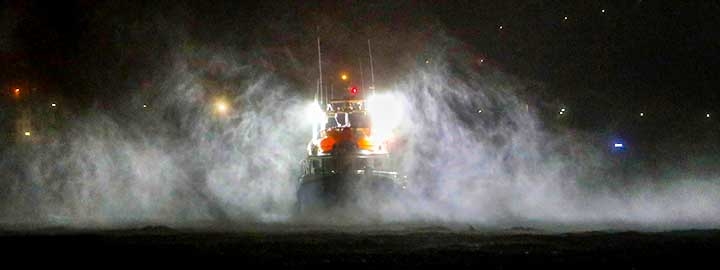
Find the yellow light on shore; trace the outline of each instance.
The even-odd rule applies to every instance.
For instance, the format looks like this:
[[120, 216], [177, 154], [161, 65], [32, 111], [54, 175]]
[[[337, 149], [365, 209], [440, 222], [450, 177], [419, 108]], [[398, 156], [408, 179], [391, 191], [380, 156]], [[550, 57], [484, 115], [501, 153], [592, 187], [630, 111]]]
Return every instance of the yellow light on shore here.
[[31, 134], [31, 132], [29, 131], [25, 131], [24, 134], [26, 136], [30, 136]]
[[226, 114], [230, 109], [229, 105], [226, 101], [222, 99], [217, 99], [213, 105], [215, 113], [222, 115]]
[[348, 75], [346, 74], [341, 74], [341, 79], [344, 81], [348, 80]]
[[227, 106], [225, 104], [221, 103], [220, 103], [216, 105], [218, 106], [217, 107], [218, 111], [223, 112], [227, 111]]

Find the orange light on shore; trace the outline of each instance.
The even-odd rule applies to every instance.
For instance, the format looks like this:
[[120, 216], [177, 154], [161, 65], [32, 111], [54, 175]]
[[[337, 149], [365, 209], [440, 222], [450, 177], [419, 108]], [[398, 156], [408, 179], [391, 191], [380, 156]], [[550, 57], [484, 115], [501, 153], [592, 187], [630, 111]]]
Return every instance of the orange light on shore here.
[[19, 96], [21, 91], [20, 88], [15, 88], [13, 91], [13, 92], [16, 97]]

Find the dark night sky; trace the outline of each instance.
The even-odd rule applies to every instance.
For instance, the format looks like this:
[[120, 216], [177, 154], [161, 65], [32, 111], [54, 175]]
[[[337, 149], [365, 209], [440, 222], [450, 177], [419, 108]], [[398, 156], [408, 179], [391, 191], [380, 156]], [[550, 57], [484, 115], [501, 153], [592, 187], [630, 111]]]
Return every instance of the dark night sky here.
[[425, 39], [441, 30], [465, 43], [471, 54], [488, 61], [486, 65], [544, 84], [550, 97], [577, 108], [585, 108], [587, 114], [605, 114], [607, 109], [626, 112], [647, 111], [669, 114], [687, 111], [720, 111], [717, 88], [720, 81], [716, 67], [720, 62], [720, 40], [718, 36], [720, 3], [713, 1], [526, 1], [332, 2], [278, 2], [258, 4], [158, 1], [150, 3], [123, 3], [119, 1], [11, 1], [2, 11], [0, 50], [2, 87], [7, 90], [18, 85], [35, 85], [47, 93], [85, 102], [115, 96], [117, 92], [137, 88], [144, 82], [156, 82], [165, 76], [163, 67], [171, 64], [173, 48], [191, 45], [211, 49], [262, 52], [243, 57], [267, 58], [275, 72], [307, 87], [314, 79], [315, 63], [314, 38], [319, 24], [327, 56], [327, 70], [353, 69], [364, 53], [365, 40], [375, 39], [379, 69], [385, 69], [380, 79], [391, 80], [393, 73], [388, 66], [396, 66], [391, 57], [426, 59], [433, 54], [423, 50]]

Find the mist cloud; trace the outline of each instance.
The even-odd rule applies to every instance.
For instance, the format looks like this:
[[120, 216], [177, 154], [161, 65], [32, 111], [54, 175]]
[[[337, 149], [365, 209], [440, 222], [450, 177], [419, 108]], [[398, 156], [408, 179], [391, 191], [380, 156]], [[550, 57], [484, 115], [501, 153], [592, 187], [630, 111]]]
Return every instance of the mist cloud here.
[[[207, 53], [209, 60], [221, 59], [226, 67], [219, 73], [225, 83], [214, 88], [202, 81], [209, 68], [195, 68], [187, 63], [199, 56], [178, 53], [157, 95], [146, 109], [128, 101], [125, 114], [118, 115], [97, 109], [72, 120], [54, 143], [12, 146], [5, 150], [0, 168], [5, 173], [1, 183], [0, 223], [17, 224], [115, 227], [119, 226], [153, 224], [188, 226], [199, 224], [291, 223], [300, 168], [311, 129], [303, 111], [311, 99], [272, 71], [258, 68], [251, 60], [233, 55]], [[437, 48], [438, 54], [429, 65], [417, 64], [415, 69], [380, 91], [394, 95], [404, 115], [397, 132], [406, 147], [396, 155], [401, 162], [400, 170], [411, 181], [406, 194], [379, 207], [375, 223], [464, 223], [494, 226], [554, 226], [593, 228], [659, 228], [712, 227], [720, 223], [720, 186], [716, 179], [645, 179], [640, 175], [630, 183], [620, 181], [609, 172], [608, 158], [594, 142], [593, 135], [557, 133], [546, 128], [535, 113], [517, 93], [526, 82], [495, 70], [480, 70], [462, 61], [464, 54], [454, 55]], [[219, 116], [213, 112], [213, 100], [220, 95], [232, 106], [227, 114]]]

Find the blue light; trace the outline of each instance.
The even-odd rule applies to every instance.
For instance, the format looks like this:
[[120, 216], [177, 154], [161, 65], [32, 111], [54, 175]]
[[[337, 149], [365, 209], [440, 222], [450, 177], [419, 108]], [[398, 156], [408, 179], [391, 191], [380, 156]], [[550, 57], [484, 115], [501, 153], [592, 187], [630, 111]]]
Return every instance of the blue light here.
[[610, 149], [611, 152], [616, 153], [622, 153], [626, 151], [628, 146], [625, 140], [616, 137], [611, 140], [609, 145]]

